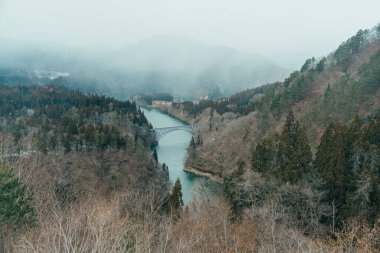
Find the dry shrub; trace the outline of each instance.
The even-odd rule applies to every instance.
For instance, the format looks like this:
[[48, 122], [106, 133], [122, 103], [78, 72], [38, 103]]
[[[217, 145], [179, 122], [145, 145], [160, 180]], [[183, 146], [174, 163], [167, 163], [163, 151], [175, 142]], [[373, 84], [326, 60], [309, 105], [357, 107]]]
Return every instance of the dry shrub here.
[[211, 201], [199, 200], [183, 210], [180, 218], [172, 218], [161, 212], [157, 205], [157, 193], [151, 190], [148, 194], [132, 193], [115, 194], [112, 199], [96, 198], [76, 202], [65, 208], [57, 206], [44, 218], [40, 217], [38, 226], [32, 230], [18, 235], [9, 246], [9, 252], [44, 252], [70, 252], [108, 252], [112, 253], [121, 252], [378, 252], [380, 239], [380, 227], [378, 222], [373, 229], [353, 224], [340, 233], [336, 233], [336, 239], [328, 239], [322, 240], [317, 237], [306, 236], [302, 231], [292, 224], [292, 220], [287, 218], [287, 210], [275, 199], [268, 201], [259, 207], [254, 207], [246, 212], [240, 223], [231, 223], [229, 219], [229, 208], [225, 202], [216, 198]]
[[[136, 196], [132, 196], [123, 194], [125, 195], [117, 195], [110, 200], [104, 199], [89, 199], [80, 203], [76, 203], [67, 208], [52, 210], [50, 216], [41, 221], [37, 228], [14, 239], [13, 246], [15, 252], [39, 252], [43, 253], [68, 252], [92, 252], [96, 253], [109, 252], [155, 252], [157, 248], [161, 247], [160, 235], [165, 233], [165, 230], [170, 227], [164, 218], [160, 220], [154, 210], [152, 213], [145, 206], [145, 200], [142, 196], [139, 201], [136, 201]], [[137, 205], [126, 214], [124, 204], [130, 200]], [[144, 209], [145, 218], [137, 218], [133, 215], [139, 212]]]
[[[257, 230], [256, 225], [252, 220], [246, 218], [241, 223], [233, 224], [228, 219], [229, 209], [224, 202], [217, 200], [211, 204], [204, 202], [198, 203], [193, 205], [183, 212], [181, 218], [172, 218], [159, 212], [156, 208], [152, 208], [155, 201], [148, 203], [152, 196], [133, 194], [133, 196], [118, 196], [110, 200], [104, 200], [90, 199], [86, 201], [62, 210], [53, 210], [50, 217], [48, 217], [35, 229], [13, 239], [13, 252], [33, 252], [68, 252], [156, 252], [253, 252], [256, 245]], [[128, 202], [134, 203], [132, 208], [130, 204], [125, 207]]]
[[231, 223], [229, 219], [229, 208], [222, 200], [215, 200], [211, 203], [205, 202], [197, 203], [193, 203], [178, 222], [174, 226], [170, 243], [172, 252], [253, 252], [256, 245], [257, 230], [256, 225], [252, 220], [245, 219], [240, 223]]
[[362, 252], [371, 253], [380, 252], [380, 219], [372, 228], [366, 225], [360, 224], [354, 221], [347, 223], [342, 231], [334, 233], [334, 238], [329, 238], [321, 241], [321, 245], [329, 252]]
[[50, 216], [43, 220], [35, 230], [31, 231], [14, 242], [16, 252], [111, 252], [124, 252], [120, 250], [124, 247], [125, 239], [122, 232], [126, 225], [125, 221], [119, 218], [119, 205], [118, 201], [108, 201], [90, 200], [85, 203], [69, 207], [62, 210], [53, 210]]
[[[319, 195], [306, 188], [304, 192], [290, 186], [278, 187], [274, 184], [265, 183], [266, 188], [256, 181], [254, 196], [266, 196], [258, 205], [254, 205], [244, 214], [241, 223], [231, 223], [229, 216], [230, 210], [225, 202], [217, 198], [201, 197], [184, 209], [179, 218], [166, 215], [161, 209], [162, 199], [161, 191], [154, 187], [146, 187], [146, 191], [125, 190], [106, 195], [94, 192], [81, 197], [72, 202], [62, 205], [54, 192], [54, 176], [40, 167], [38, 161], [20, 159], [14, 167], [21, 177], [35, 194], [35, 205], [39, 213], [37, 226], [29, 231], [19, 231], [6, 246], [9, 252], [47, 252], [51, 253], [66, 252], [87, 253], [108, 252], [112, 253], [125, 252], [379, 252], [380, 238], [380, 226], [378, 222], [373, 229], [353, 223], [340, 233], [335, 234], [336, 239], [322, 239], [324, 228], [318, 228], [317, 220], [323, 209], [315, 208], [314, 204], [319, 202]], [[309, 224], [314, 228], [306, 227], [293, 216], [297, 214]]]

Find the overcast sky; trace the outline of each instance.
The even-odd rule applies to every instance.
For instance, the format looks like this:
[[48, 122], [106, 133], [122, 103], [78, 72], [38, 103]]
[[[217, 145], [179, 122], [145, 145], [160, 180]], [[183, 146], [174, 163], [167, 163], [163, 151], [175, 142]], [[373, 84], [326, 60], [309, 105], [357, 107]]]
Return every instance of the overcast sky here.
[[285, 67], [291, 68], [299, 67], [307, 57], [325, 55], [358, 30], [362, 28], [370, 28], [380, 22], [380, 0], [312, 0], [202, 0], [62, 0], [0, 0], [0, 36], [15, 39], [59, 42], [74, 46], [105, 46], [115, 48], [153, 35], [171, 33], [182, 34], [212, 45], [223, 45], [261, 54]]

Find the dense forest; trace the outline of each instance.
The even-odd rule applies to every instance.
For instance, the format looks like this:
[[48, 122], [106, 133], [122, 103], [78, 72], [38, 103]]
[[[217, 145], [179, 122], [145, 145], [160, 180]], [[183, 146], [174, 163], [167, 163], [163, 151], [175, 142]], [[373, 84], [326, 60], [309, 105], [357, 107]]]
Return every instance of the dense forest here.
[[135, 100], [139, 103], [147, 105], [152, 105], [152, 102], [156, 100], [157, 101], [163, 101], [172, 102], [174, 98], [173, 97], [173, 96], [167, 93], [154, 93], [152, 94], [143, 94], [134, 96], [134, 100]]
[[[203, 100], [198, 103], [188, 102], [175, 103], [161, 108], [186, 121], [200, 124], [200, 130], [190, 143], [185, 167], [224, 181], [225, 197], [229, 207], [229, 218], [235, 222], [245, 222], [247, 218], [254, 220], [262, 230], [260, 236], [270, 236], [273, 251], [306, 251], [295, 248], [314, 241], [329, 241], [333, 245], [325, 251], [379, 252], [380, 208], [379, 120], [380, 74], [380, 25], [368, 30], [361, 30], [342, 44], [328, 56], [317, 59], [313, 57], [305, 61], [300, 70], [294, 72], [283, 81], [240, 92], [232, 96], [217, 100]], [[288, 234], [297, 233], [297, 239]]]
[[[17, 152], [27, 151], [28, 140], [33, 141], [35, 150], [42, 152], [54, 151], [60, 148], [67, 152], [72, 150], [79, 151], [110, 147], [117, 149], [133, 147], [135, 141], [138, 137], [146, 147], [151, 145], [152, 140], [146, 130], [149, 126], [144, 114], [137, 108], [136, 104], [128, 101], [123, 102], [103, 96], [89, 95], [67, 89], [61, 86], [1, 86], [0, 90], [1, 94], [0, 101], [1, 105], [0, 116], [3, 121], [1, 128], [3, 134], [8, 134], [12, 138]], [[125, 126], [123, 130], [120, 126]]]
[[[241, 115], [246, 115], [252, 112], [257, 111], [261, 113], [270, 113], [278, 115], [289, 110], [294, 105], [304, 100], [308, 100], [312, 97], [317, 82], [328, 81], [329, 75], [338, 74], [332, 78], [334, 83], [327, 83], [323, 100], [316, 107], [320, 110], [322, 105], [323, 112], [315, 113], [319, 120], [331, 120], [332, 118], [326, 119], [320, 117], [326, 117], [333, 108], [336, 114], [345, 115], [349, 115], [348, 112], [358, 110], [357, 105], [366, 102], [366, 96], [370, 95], [377, 90], [377, 80], [379, 80], [379, 68], [380, 52], [374, 53], [369, 50], [375, 50], [380, 40], [380, 26], [377, 26], [372, 29], [358, 31], [356, 35], [352, 37], [340, 45], [333, 53], [326, 57], [319, 59], [311, 58], [306, 60], [304, 64], [299, 71], [295, 71], [281, 83], [279, 82], [265, 85], [237, 93], [235, 95], [217, 100], [202, 100], [198, 103], [188, 102], [174, 103], [173, 107], [180, 108], [192, 117], [196, 117], [206, 109], [210, 108], [220, 114], [231, 112]], [[371, 56], [368, 62], [359, 62], [369, 56], [363, 54], [370, 54]]]
[[[190, 169], [218, 178], [224, 191], [222, 195], [211, 196], [203, 184], [197, 199], [184, 207], [181, 182], [177, 180], [170, 191], [168, 183], [168, 166], [159, 163], [150, 124], [135, 102], [119, 100], [94, 93], [115, 92], [102, 90], [101, 82], [93, 85], [86, 83], [76, 92], [81, 80], [62, 77], [52, 79], [39, 77], [34, 73], [11, 69], [0, 69], [0, 252], [380, 252], [380, 25], [370, 30], [361, 30], [326, 57], [308, 59], [301, 68], [282, 81], [243, 91], [226, 98], [193, 102], [177, 102], [161, 108], [190, 123], [198, 123], [200, 128], [189, 144], [185, 165]], [[148, 105], [154, 98], [171, 102], [174, 98], [167, 94], [140, 96]]]
[[[355, 220], [360, 224], [368, 224], [372, 227], [380, 217], [380, 165], [379, 160], [380, 142], [380, 120], [371, 120], [364, 125], [357, 116], [349, 125], [331, 124], [326, 128], [314, 159], [304, 130], [291, 112], [289, 113], [281, 133], [270, 136], [257, 144], [252, 154], [251, 168], [255, 173], [259, 173], [264, 179], [277, 184], [280, 189], [283, 184], [289, 183], [300, 189], [309, 188], [315, 196], [321, 196], [321, 199], [314, 199], [315, 208], [325, 208], [325, 212], [312, 214], [306, 212], [312, 212], [316, 210], [293, 210], [297, 212], [305, 211], [305, 215], [319, 215], [315, 221], [326, 226], [337, 229], [341, 229], [351, 221]], [[260, 201], [266, 198], [265, 194], [275, 194], [271, 191], [258, 193], [256, 188], [252, 193], [243, 189], [237, 190], [231, 186], [237, 176], [233, 173], [226, 178], [229, 185], [227, 194], [231, 200], [233, 215], [238, 215], [239, 208], [248, 205], [259, 205]], [[302, 208], [302, 203], [291, 202], [303, 200], [287, 199], [291, 197], [284, 195], [283, 201], [291, 201], [287, 203], [282, 203], [290, 208]], [[317, 228], [318, 224], [310, 224], [301, 216], [295, 219], [299, 222], [304, 222], [303, 226]]]
[[[30, 231], [38, 231], [46, 229], [45, 225], [56, 215], [67, 216], [70, 210], [83, 207], [80, 203], [89, 199], [96, 201], [106, 200], [120, 194], [147, 194], [151, 191], [157, 191], [157, 198], [163, 209], [170, 209], [176, 202], [174, 197], [169, 198], [168, 185], [168, 169], [157, 162], [152, 155], [151, 148], [156, 142], [150, 132], [151, 127], [144, 115], [134, 102], [118, 100], [103, 96], [89, 95], [57, 85], [12, 85], [8, 83], [0, 86], [0, 248], [0, 252], [9, 252], [14, 239]], [[165, 204], [170, 200], [172, 204]], [[10, 252], [19, 252], [16, 249]]]

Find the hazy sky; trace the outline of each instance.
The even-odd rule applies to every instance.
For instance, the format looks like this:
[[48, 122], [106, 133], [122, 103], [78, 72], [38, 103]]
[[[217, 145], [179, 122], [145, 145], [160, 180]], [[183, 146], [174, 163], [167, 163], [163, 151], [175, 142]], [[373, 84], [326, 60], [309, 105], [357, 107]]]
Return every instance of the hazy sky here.
[[105, 46], [115, 48], [156, 34], [169, 33], [182, 34], [212, 45], [223, 45], [261, 54], [286, 67], [299, 67], [307, 57], [325, 55], [358, 30], [362, 28], [370, 28], [380, 22], [380, 0], [312, 0], [185, 0], [44, 0], [0, 0], [0, 36], [17, 39], [51, 41], [77, 46]]

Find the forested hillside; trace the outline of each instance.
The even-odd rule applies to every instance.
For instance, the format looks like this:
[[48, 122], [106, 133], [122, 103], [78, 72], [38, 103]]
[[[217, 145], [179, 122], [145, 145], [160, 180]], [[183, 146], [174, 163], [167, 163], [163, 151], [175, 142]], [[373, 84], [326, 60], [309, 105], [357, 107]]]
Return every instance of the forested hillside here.
[[[70, 176], [69, 170], [76, 168], [76, 173], [82, 174], [93, 173], [102, 181], [107, 180], [100, 185], [107, 191], [112, 188], [129, 187], [139, 187], [134, 183], [148, 182], [149, 177], [155, 177], [155, 165], [147, 150], [154, 145], [155, 141], [150, 133], [150, 127], [142, 111], [136, 107], [136, 104], [128, 101], [121, 101], [103, 96], [88, 95], [59, 86], [50, 86], [20, 85], [18, 86], [0, 86], [0, 113], [1, 161], [13, 163], [22, 160], [35, 159], [44, 161], [46, 165], [53, 161], [58, 163], [55, 172], [52, 167], [52, 173], [66, 173]], [[86, 164], [85, 159], [91, 160], [90, 164]], [[69, 188], [72, 182], [66, 182]], [[122, 177], [120, 173], [127, 175]], [[142, 169], [134, 168], [136, 166]]]
[[[251, 150], [259, 141], [267, 135], [280, 130], [285, 121], [287, 113], [292, 110], [306, 131], [313, 153], [315, 153], [325, 127], [332, 122], [348, 123], [357, 115], [364, 120], [368, 117], [373, 117], [379, 114], [380, 52], [380, 25], [370, 30], [359, 31], [356, 35], [341, 44], [338, 49], [329, 55], [318, 60], [314, 58], [308, 59], [299, 71], [295, 71], [283, 82], [278, 82], [238, 93], [230, 97], [218, 100], [204, 100], [197, 103], [189, 102], [175, 103], [171, 106], [161, 108], [188, 122], [199, 122], [202, 127], [200, 133], [203, 140], [203, 147], [199, 147], [199, 159], [195, 159], [195, 163], [200, 162], [198, 167], [215, 172], [221, 176], [232, 167], [242, 157], [250, 157]], [[210, 158], [204, 166], [201, 161], [203, 156]], [[210, 151], [214, 155], [208, 155]], [[236, 155], [234, 150], [240, 155]]]
[[319, 59], [311, 58], [307, 60], [300, 70], [293, 73], [284, 81], [241, 92], [233, 96], [214, 101], [207, 100], [196, 103], [189, 102], [177, 103], [162, 109], [186, 121], [199, 123], [201, 127], [199, 134], [190, 143], [186, 164], [188, 171], [199, 171], [213, 178], [217, 177], [224, 182], [226, 198], [230, 205], [231, 217], [235, 220], [239, 220], [247, 216], [272, 219], [273, 230], [274, 243], [291, 230], [300, 231], [305, 236], [313, 238], [324, 238], [331, 235], [335, 244], [339, 245], [339, 240], [349, 240], [349, 236], [355, 237], [357, 241], [370, 240], [368, 248], [361, 248], [363, 243], [344, 241], [345, 247], [355, 251], [376, 252], [379, 248], [379, 237], [364, 238], [379, 228], [380, 206], [380, 156], [379, 130], [380, 94], [380, 25], [370, 30], [362, 30], [339, 46], [332, 54]]
[[[49, 85], [16, 85], [8, 86], [0, 85], [0, 216], [0, 251], [4, 252], [4, 247], [10, 247], [12, 238], [20, 238], [25, 228], [34, 228], [44, 230], [54, 216], [67, 217], [69, 210], [86, 207], [81, 204], [89, 199], [92, 204], [114, 198], [118, 194], [147, 194], [152, 190], [157, 192], [159, 200], [165, 199], [168, 193], [167, 169], [161, 167], [153, 158], [149, 148], [156, 143], [150, 133], [150, 127], [142, 111], [133, 102], [117, 100], [103, 96], [88, 95], [59, 86]], [[14, 237], [15, 233], [22, 233]]]
[[[370, 30], [361, 31], [343, 43], [331, 54], [320, 59], [309, 58], [299, 71], [295, 71], [284, 81], [244, 91], [223, 99], [175, 103], [162, 109], [186, 121], [199, 124], [200, 128], [189, 144], [186, 166], [187, 170], [207, 175], [223, 184], [223, 196], [210, 196], [202, 184], [198, 198], [183, 209], [181, 181], [177, 180], [172, 190], [168, 190], [168, 167], [157, 163], [157, 153], [149, 150], [155, 142], [149, 131], [150, 125], [135, 103], [70, 90], [71, 82], [58, 85], [68, 79], [57, 78], [46, 83], [21, 71], [16, 71], [16, 79], [9, 78], [6, 70], [3, 74], [4, 85], [0, 86], [0, 251], [13, 252], [253, 252], [378, 252], [380, 248], [380, 55], [380, 25]], [[39, 85], [24, 85], [35, 82]]]
[[[184, 36], [167, 34], [153, 36], [132, 44], [124, 44], [120, 49], [114, 50], [77, 49], [55, 43], [24, 43], [19, 41], [0, 38], [0, 64], [0, 68], [10, 69], [24, 72], [45, 71], [51, 70], [70, 73], [70, 77], [62, 77], [60, 82], [69, 83], [73, 88], [82, 90], [83, 86], [102, 94], [106, 93], [111, 96], [116, 96], [120, 95], [124, 97], [147, 93], [151, 95], [155, 93], [166, 92], [178, 97], [193, 99], [202, 96], [217, 98], [228, 95], [248, 87], [254, 87], [264, 83], [284, 78], [290, 72], [263, 56], [223, 46], [210, 46]], [[0, 82], [2, 77], [0, 69]], [[15, 73], [17, 79], [19, 73]]]

